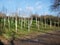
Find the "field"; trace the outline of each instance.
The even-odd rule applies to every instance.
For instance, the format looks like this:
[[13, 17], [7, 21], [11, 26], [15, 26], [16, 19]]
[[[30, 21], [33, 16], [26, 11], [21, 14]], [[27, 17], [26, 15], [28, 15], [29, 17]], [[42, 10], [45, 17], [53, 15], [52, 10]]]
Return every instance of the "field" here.
[[8, 17], [6, 18], [0, 18], [0, 22], [1, 26], [0, 24], [1, 29], [1, 33], [5, 38], [10, 39], [13, 37], [18, 38], [31, 38], [37, 35], [39, 35], [43, 33], [46, 33], [51, 31], [58, 30], [60, 29], [60, 27], [51, 25], [46, 24], [48, 23], [43, 23], [42, 21], [38, 20], [34, 20], [27, 18], [28, 19], [24, 18], [17, 18], [9, 17], [11, 18]]

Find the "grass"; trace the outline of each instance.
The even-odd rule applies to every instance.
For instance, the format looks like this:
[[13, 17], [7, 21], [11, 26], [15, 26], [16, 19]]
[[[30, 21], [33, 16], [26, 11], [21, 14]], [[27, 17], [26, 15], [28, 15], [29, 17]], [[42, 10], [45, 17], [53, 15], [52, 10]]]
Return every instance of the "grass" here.
[[[37, 34], [46, 33], [51, 31], [54, 31], [54, 30], [60, 30], [60, 27], [54, 27], [53, 25], [50, 29], [50, 25], [46, 24], [46, 28], [45, 28], [45, 24], [42, 24], [42, 22], [39, 22], [39, 29], [38, 29], [38, 26], [36, 25], [36, 21], [34, 19], [30, 28], [30, 31], [28, 31], [28, 22], [27, 21], [25, 21], [25, 27], [24, 27], [24, 21], [22, 25], [23, 28], [21, 29], [21, 22], [19, 23], [19, 20], [17, 24], [18, 24], [18, 27], [17, 27], [18, 30], [17, 30], [17, 33], [15, 29], [15, 22], [14, 21], [11, 22], [11, 20], [10, 20], [10, 30], [9, 30], [9, 27], [8, 27], [9, 25], [8, 25], [8, 22], [6, 21], [6, 25], [5, 25], [5, 33], [3, 33], [3, 36], [8, 39], [12, 38], [13, 35], [17, 38], [20, 37], [21, 38], [27, 36], [27, 35], [29, 36], [30, 35], [31, 36], [31, 35], [37, 35]], [[12, 22], [14, 22], [12, 23]], [[43, 27], [42, 27], [43, 26]]]

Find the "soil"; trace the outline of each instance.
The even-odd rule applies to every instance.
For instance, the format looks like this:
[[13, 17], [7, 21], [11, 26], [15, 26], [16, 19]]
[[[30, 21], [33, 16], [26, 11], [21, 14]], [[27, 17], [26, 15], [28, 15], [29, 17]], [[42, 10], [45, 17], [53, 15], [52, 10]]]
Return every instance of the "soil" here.
[[12, 40], [10, 41], [6, 40], [2, 40], [3, 44], [6, 45], [60, 45], [60, 30], [56, 30], [58, 31], [55, 31], [43, 34], [38, 35], [33, 38], [28, 38], [22, 39], [24, 38], [20, 39], [22, 38]]

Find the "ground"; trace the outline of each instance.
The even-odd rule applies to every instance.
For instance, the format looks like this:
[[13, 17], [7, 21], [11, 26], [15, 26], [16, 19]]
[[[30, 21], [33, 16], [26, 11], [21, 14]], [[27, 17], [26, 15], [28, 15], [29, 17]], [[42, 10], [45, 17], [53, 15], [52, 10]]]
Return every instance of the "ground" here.
[[[14, 45], [60, 45], [60, 30], [55, 30], [57, 31], [52, 31], [47, 33], [43, 33], [34, 37], [32, 35], [31, 38], [27, 38], [23, 39], [19, 38], [20, 39], [16, 39], [13, 41]], [[2, 42], [7, 45], [10, 45], [8, 43], [10, 42], [8, 40], [4, 40], [4, 42], [2, 38]], [[32, 37], [33, 37], [33, 38], [32, 39]]]
[[56, 31], [55, 31], [48, 33], [40, 35], [37, 36], [37, 37], [30, 39], [24, 39], [26, 40], [22, 39], [18, 40], [15, 41], [15, 45], [60, 45], [60, 30]]

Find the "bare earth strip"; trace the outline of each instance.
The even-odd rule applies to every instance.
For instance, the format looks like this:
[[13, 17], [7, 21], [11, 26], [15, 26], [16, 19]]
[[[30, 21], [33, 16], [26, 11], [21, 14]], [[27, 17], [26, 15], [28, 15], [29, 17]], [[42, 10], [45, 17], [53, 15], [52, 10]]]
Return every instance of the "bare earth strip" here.
[[55, 31], [51, 32], [38, 35], [33, 38], [31, 38], [21, 39], [21, 38], [13, 40], [12, 44], [10, 44], [12, 43], [6, 40], [3, 40], [2, 38], [2, 42], [6, 45], [60, 45], [60, 30]]
[[14, 42], [15, 45], [60, 45], [60, 30], [56, 30], [58, 31], [55, 31], [41, 35], [38, 35], [37, 37], [30, 39], [16, 39]]

